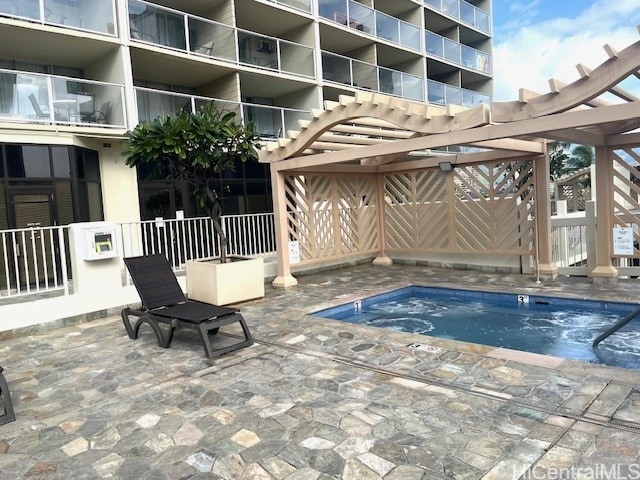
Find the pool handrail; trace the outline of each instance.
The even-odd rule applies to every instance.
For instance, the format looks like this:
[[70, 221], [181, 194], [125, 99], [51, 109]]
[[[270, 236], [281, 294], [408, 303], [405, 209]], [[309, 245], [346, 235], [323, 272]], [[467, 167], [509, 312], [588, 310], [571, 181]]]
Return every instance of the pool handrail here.
[[638, 308], [629, 314], [614, 325], [596, 338], [593, 342], [592, 347], [597, 347], [599, 343], [614, 333], [625, 325], [634, 318], [640, 314], [640, 305]]

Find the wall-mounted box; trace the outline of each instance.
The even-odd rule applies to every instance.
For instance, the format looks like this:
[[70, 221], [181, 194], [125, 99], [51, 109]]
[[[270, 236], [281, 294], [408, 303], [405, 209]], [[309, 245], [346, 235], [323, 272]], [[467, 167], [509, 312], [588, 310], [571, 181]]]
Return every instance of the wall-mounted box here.
[[122, 289], [122, 263], [120, 259], [119, 250], [121, 249], [117, 226], [114, 222], [87, 222], [70, 224], [69, 229], [69, 245], [70, 251], [74, 294], [93, 295], [105, 296]]
[[80, 246], [84, 260], [91, 261], [119, 257], [117, 237], [117, 233], [115, 225], [105, 222], [91, 222], [93, 223], [79, 224], [80, 236], [82, 245]]

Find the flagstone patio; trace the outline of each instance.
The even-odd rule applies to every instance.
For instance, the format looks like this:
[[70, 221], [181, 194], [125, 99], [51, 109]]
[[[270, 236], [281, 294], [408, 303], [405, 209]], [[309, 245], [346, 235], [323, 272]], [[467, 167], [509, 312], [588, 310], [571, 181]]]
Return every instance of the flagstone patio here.
[[[410, 283], [634, 301], [640, 301], [637, 280], [620, 281], [617, 286], [593, 285], [588, 279], [564, 278], [549, 284], [536, 284], [533, 277], [400, 265], [381, 267], [361, 265], [299, 277], [298, 288], [286, 291], [269, 289], [265, 298], [240, 305], [257, 344], [217, 359], [206, 359], [193, 332], [177, 331], [171, 349], [160, 349], [149, 330], [136, 342], [126, 336], [117, 311], [107, 318], [0, 342], [0, 357], [11, 391], [18, 421], [0, 427], [0, 479], [288, 479], [489, 479], [550, 478], [562, 469], [573, 478], [597, 478], [592, 475], [615, 468], [627, 476], [640, 473], [640, 372], [594, 365], [466, 343], [383, 330], [308, 316], [311, 311]], [[438, 347], [429, 351], [412, 350], [407, 345], [418, 342]], [[239, 333], [228, 328], [218, 341]]]

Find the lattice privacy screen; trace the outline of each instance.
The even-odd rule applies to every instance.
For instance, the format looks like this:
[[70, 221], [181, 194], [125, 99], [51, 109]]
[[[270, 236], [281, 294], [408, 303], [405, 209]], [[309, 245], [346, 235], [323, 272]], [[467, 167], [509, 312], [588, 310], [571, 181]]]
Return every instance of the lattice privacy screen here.
[[460, 253], [511, 254], [525, 255], [534, 253], [534, 220], [533, 163], [530, 159], [517, 161], [456, 166], [451, 173], [444, 173], [437, 169], [433, 169], [394, 174], [385, 176], [385, 213], [387, 249], [391, 251], [411, 251]]
[[613, 177], [613, 191], [614, 226], [627, 227], [633, 227], [634, 241], [634, 257], [640, 257], [640, 250], [638, 246], [640, 242], [640, 165], [640, 155], [631, 148], [627, 148], [613, 151], [612, 156], [614, 174]]
[[285, 177], [285, 185], [289, 240], [299, 241], [301, 263], [317, 260], [341, 257], [362, 253], [378, 251], [378, 219], [375, 189], [375, 175], [354, 175], [290, 174]]

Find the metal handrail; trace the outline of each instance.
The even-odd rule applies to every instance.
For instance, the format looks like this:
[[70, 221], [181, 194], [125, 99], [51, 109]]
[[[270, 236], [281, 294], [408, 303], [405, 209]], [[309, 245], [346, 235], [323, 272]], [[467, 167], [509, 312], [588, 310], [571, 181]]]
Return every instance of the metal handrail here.
[[638, 315], [640, 315], [640, 305], [636, 310], [632, 312], [614, 325], [595, 339], [591, 347], [597, 347], [599, 343], [614, 333], [625, 325]]

